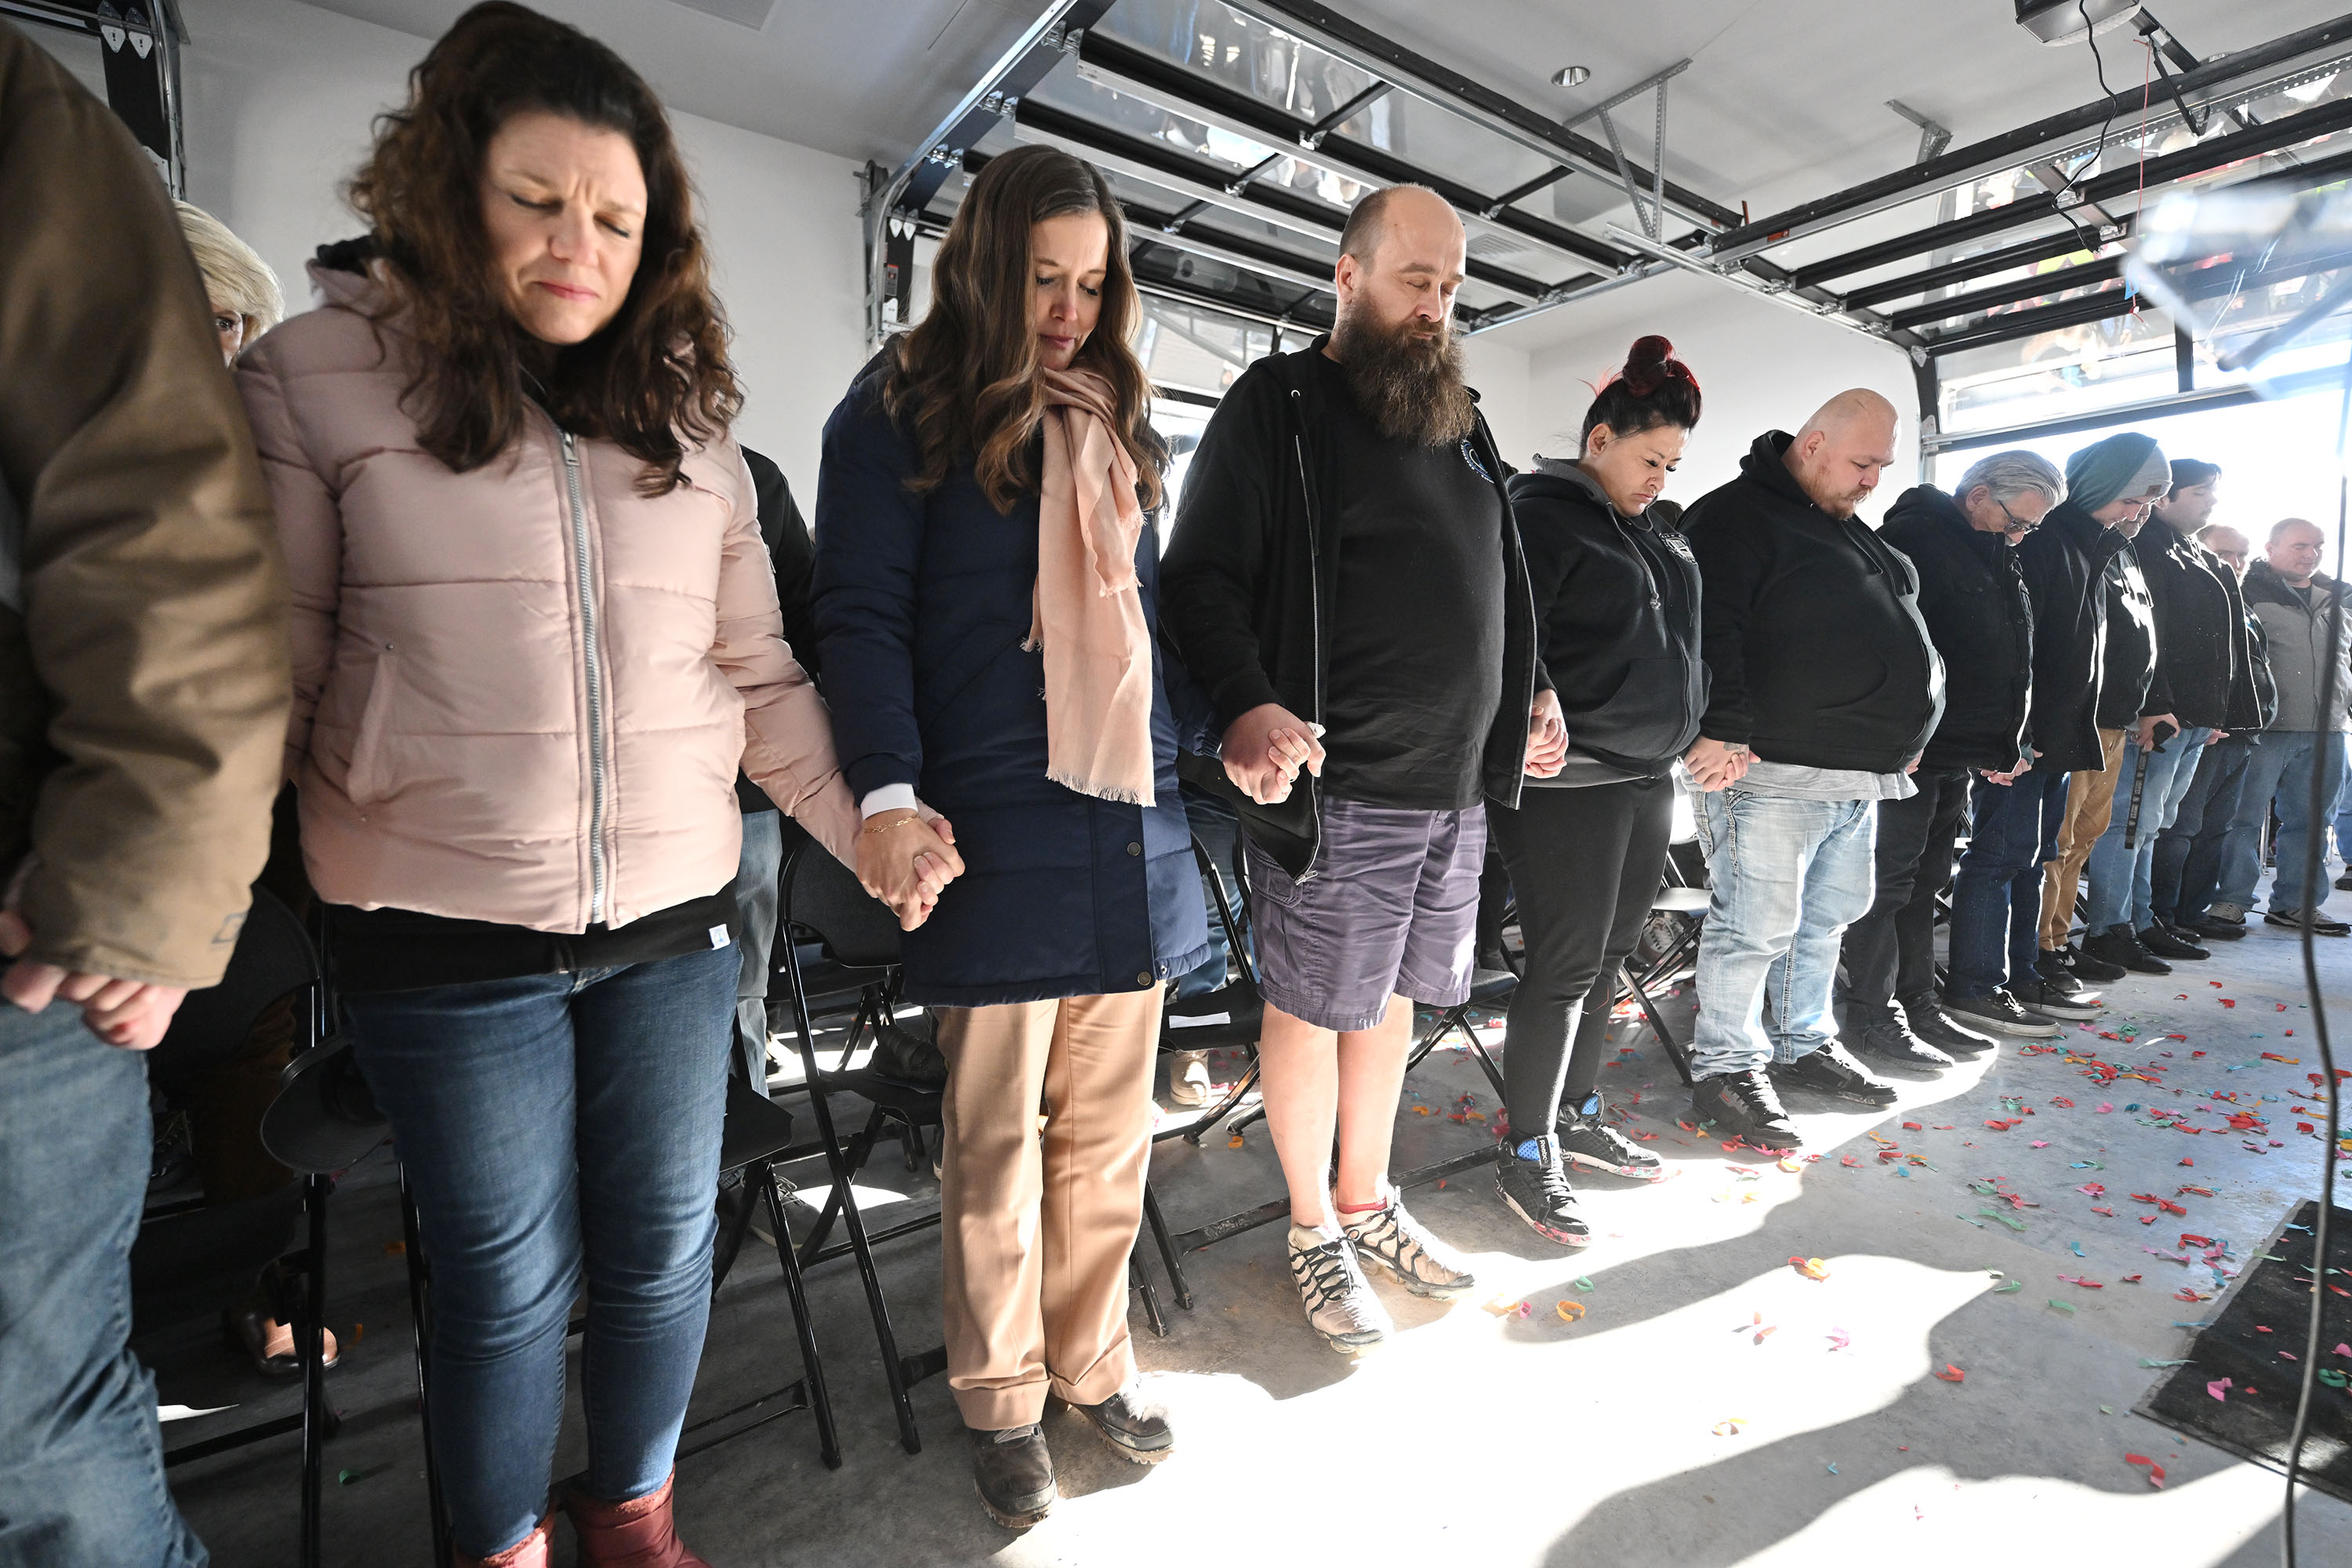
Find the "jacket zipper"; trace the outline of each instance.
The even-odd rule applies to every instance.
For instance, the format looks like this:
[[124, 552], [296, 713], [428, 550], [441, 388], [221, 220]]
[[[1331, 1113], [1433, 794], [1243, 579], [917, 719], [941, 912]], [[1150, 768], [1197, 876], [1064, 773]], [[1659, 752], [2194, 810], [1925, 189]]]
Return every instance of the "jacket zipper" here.
[[[1294, 410], [1293, 447], [1307, 519], [1307, 542], [1310, 564], [1310, 634], [1312, 652], [1314, 712], [1307, 716], [1311, 723], [1321, 726], [1324, 705], [1324, 660], [1320, 631], [1320, 598], [1321, 576], [1315, 498], [1303, 443], [1304, 397], [1298, 388], [1289, 390]], [[1320, 855], [1320, 815], [1317, 791], [1319, 781], [1310, 773], [1306, 779], [1309, 794], [1310, 821], [1315, 826], [1315, 839], [1307, 862], [1295, 881], [1306, 881], [1317, 875], [1316, 864]]]
[[604, 699], [591, 552], [584, 510], [581, 463], [573, 434], [559, 429], [562, 448], [581, 611], [587, 705], [591, 794], [590, 826], [591, 902], [588, 923], [594, 924], [604, 916], [605, 874], [604, 838], [606, 760], [604, 752], [603, 716]]

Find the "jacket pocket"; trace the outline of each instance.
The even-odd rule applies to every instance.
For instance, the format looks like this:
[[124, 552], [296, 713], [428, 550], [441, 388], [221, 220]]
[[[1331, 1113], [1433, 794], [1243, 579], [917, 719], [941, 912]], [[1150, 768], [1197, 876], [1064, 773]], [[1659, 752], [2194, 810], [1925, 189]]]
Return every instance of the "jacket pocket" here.
[[353, 741], [344, 790], [354, 805], [365, 806], [383, 801], [392, 794], [392, 783], [383, 755], [384, 740], [397, 673], [397, 655], [388, 647], [378, 654], [371, 667], [368, 691]]
[[1698, 715], [1692, 709], [1690, 671], [1684, 658], [1672, 656], [1631, 659], [1623, 679], [1612, 697], [1581, 715], [1570, 715], [1568, 721], [1571, 742], [1580, 748], [1596, 747], [1613, 754], [1645, 761], [1675, 755], [1687, 747]]

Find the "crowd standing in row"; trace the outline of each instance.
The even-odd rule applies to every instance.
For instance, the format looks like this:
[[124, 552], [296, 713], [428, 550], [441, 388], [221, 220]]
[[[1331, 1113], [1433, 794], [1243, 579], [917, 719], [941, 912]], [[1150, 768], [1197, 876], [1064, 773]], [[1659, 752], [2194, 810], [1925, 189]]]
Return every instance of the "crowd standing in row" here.
[[[1414, 1009], [1470, 995], [1490, 828], [1517, 908], [1526, 971], [1509, 1008], [1501, 1200], [1554, 1243], [1586, 1241], [1569, 1166], [1656, 1175], [1594, 1090], [1616, 983], [1663, 874], [1678, 776], [1695, 791], [1712, 890], [1698, 957], [1693, 1115], [1761, 1149], [1798, 1147], [1783, 1089], [1886, 1106], [1898, 1091], [1853, 1055], [1928, 1072], [2098, 1011], [2097, 985], [2242, 935], [2273, 804], [2282, 823], [2268, 921], [2342, 935], [2299, 866], [2342, 782], [2351, 682], [2311, 523], [2279, 522], [2261, 560], [2212, 516], [2221, 470], [2119, 434], [2053, 465], [2007, 451], [1859, 520], [1899, 445], [1899, 415], [1874, 392], [1843, 392], [1675, 521], [1659, 500], [1704, 405], [1665, 339], [1643, 337], [1585, 411], [1574, 456], [1507, 465], [1465, 384], [1450, 321], [1465, 237], [1444, 199], [1412, 186], [1367, 195], [1342, 236], [1335, 331], [1250, 367], [1220, 404], [1169, 519], [1119, 206], [1093, 167], [1039, 146], [992, 159], [967, 193], [933, 265], [930, 312], [862, 371], [825, 427], [813, 542], [775, 469], [729, 434], [741, 401], [687, 178], [659, 102], [625, 62], [570, 27], [492, 0], [433, 47], [350, 190], [368, 233], [319, 252], [313, 310], [279, 327], [268, 268], [203, 214], [174, 215], [121, 126], [17, 33], [0, 26], [0, 201], [44, 218], [0, 236], [0, 1563], [201, 1564], [162, 1480], [152, 1381], [124, 1342], [149, 1126], [142, 1062], [186, 992], [219, 978], [256, 877], [320, 903], [352, 1048], [395, 1136], [436, 1265], [430, 1429], [463, 1562], [544, 1564], [570, 1307], [584, 1289], [588, 1468], [564, 1499], [586, 1563], [696, 1564], [673, 1525], [670, 1468], [706, 1331], [720, 1131], [730, 1072], [764, 1085], [767, 956], [788, 837], [846, 863], [904, 926], [904, 998], [930, 1008], [946, 1071], [942, 1257], [949, 1376], [992, 1516], [1034, 1523], [1057, 1495], [1040, 1417], [1055, 1397], [1139, 1463], [1173, 1451], [1169, 1415], [1136, 1382], [1124, 1273], [1139, 1222], [1162, 999], [1217, 963], [1191, 847], [1195, 819], [1238, 827], [1264, 998], [1264, 1105], [1290, 1193], [1289, 1266], [1310, 1329], [1352, 1356], [1393, 1332], [1364, 1267], [1441, 1299], [1474, 1289], [1470, 1266], [1407, 1212], [1387, 1172]], [[1949, 977], [1938, 985], [1931, 930], [1951, 883]], [[285, 1329], [255, 1314], [251, 1348], [283, 1362]], [[268, 855], [280, 781], [299, 806]]]

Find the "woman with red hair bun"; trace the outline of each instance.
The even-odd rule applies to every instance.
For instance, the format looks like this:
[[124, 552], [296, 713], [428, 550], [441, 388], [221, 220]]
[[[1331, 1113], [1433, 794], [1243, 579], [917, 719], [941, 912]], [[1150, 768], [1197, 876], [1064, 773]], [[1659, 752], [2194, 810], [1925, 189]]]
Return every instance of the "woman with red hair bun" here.
[[[1558, 689], [1570, 744], [1566, 763], [1554, 778], [1529, 778], [1517, 811], [1490, 806], [1490, 822], [1516, 891], [1527, 965], [1509, 1010], [1505, 1069], [1510, 1145], [1496, 1179], [1503, 1200], [1542, 1237], [1572, 1247], [1590, 1239], [1566, 1173], [1567, 1163], [1654, 1180], [1660, 1162], [1607, 1123], [1595, 1086], [1619, 967], [1635, 944], [1658, 886], [1671, 835], [1675, 765], [1696, 741], [1709, 687], [1699, 652], [1699, 574], [1681, 535], [1653, 509], [1701, 413], [1699, 384], [1663, 336], [1635, 342], [1623, 368], [1605, 380], [1583, 419], [1580, 454], [1573, 461], [1541, 458], [1509, 482], [1537, 609], [1544, 664]], [[1729, 769], [1696, 778], [1701, 788], [1717, 789], [1736, 776]]]

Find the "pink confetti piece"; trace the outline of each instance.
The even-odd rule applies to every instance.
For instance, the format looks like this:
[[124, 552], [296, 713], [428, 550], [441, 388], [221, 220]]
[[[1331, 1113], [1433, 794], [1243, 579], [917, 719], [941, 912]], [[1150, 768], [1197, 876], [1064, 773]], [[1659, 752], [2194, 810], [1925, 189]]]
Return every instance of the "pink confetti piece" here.
[[2096, 1113], [2105, 1113], [2111, 1112], [2114, 1109], [2113, 1103], [2103, 1103], [2096, 1107]]
[[2049, 1143], [2045, 1141], [2035, 1141], [2031, 1143], [2031, 1147], [2038, 1149], [2049, 1147]]
[[1847, 1331], [1842, 1328], [1833, 1328], [1828, 1331], [1832, 1351], [1843, 1350], [1850, 1347], [1850, 1336]]
[[2226, 1401], [2226, 1392], [2234, 1385], [2231, 1379], [2226, 1377], [2208, 1383], [2207, 1389], [2210, 1395], [2219, 1401]]

